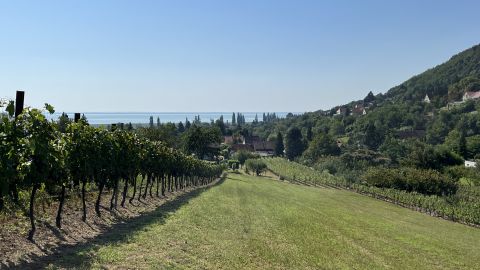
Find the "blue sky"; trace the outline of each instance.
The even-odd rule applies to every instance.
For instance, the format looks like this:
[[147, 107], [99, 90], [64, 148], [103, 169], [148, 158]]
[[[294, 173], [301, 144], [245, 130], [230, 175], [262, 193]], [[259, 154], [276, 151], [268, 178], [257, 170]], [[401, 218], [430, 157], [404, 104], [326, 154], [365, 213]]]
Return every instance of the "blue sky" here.
[[135, 112], [158, 111], [310, 111], [327, 108], [364, 97], [368, 91], [383, 92], [416, 74], [445, 61], [451, 56], [480, 42], [479, 12], [480, 1], [338, 1], [275, 0], [211, 1], [118, 1], [14, 1], [0, 0], [0, 97], [13, 97], [16, 89], [26, 90], [26, 103], [36, 107], [48, 101], [61, 111], [126, 111]]

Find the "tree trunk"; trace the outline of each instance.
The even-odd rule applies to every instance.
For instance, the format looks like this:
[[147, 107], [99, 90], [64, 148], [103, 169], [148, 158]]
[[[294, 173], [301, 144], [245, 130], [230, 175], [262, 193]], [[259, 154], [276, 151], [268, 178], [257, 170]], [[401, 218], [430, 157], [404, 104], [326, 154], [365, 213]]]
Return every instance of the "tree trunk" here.
[[14, 180], [14, 183], [11, 183], [9, 187], [11, 196], [12, 197], [12, 201], [16, 204], [20, 203], [19, 202], [19, 197], [17, 187], [15, 181], [16, 181], [16, 177]]
[[118, 179], [116, 179], [114, 184], [114, 188], [113, 190], [111, 199], [110, 204], [110, 210], [114, 210], [112, 209], [116, 208], [116, 198], [118, 186]]
[[132, 197], [129, 200], [129, 202], [131, 205], [135, 197], [136, 193], [136, 187], [137, 189], [136, 185], [137, 187], [136, 182], [137, 182], [136, 177], [134, 177], [133, 182], [133, 188], [134, 188]]
[[152, 190], [155, 183], [155, 178], [152, 174], [151, 181], [151, 183], [149, 193], [149, 194], [152, 199], [153, 195]]
[[125, 205], [125, 202], [128, 190], [128, 178], [124, 181], [125, 183], [123, 193], [123, 197], [121, 203], [121, 205], [124, 209]]
[[143, 199], [146, 199], [146, 197], [148, 190], [149, 185], [151, 181], [151, 176], [149, 175], [147, 175], [147, 180], [145, 188], [143, 195]]
[[142, 189], [143, 184], [144, 180], [144, 175], [142, 175], [142, 177], [139, 189], [138, 201], [141, 201]]
[[157, 182], [156, 189], [156, 196], [159, 197], [159, 192], [160, 178], [158, 175], [156, 178], [156, 184]]
[[95, 209], [97, 216], [101, 216], [100, 208], [101, 198], [104, 187], [104, 183], [102, 182], [99, 186], [99, 191], [95, 205]]
[[60, 198], [60, 200], [57, 214], [56, 219], [56, 226], [59, 228], [61, 228], [61, 222], [62, 216], [61, 218], [64, 203], [65, 199], [66, 187], [63, 183]]
[[3, 210], [4, 206], [4, 199], [1, 187], [0, 190], [0, 212]]
[[82, 221], [86, 222], [87, 218], [86, 201], [86, 197], [85, 199], [86, 194], [85, 193], [85, 189], [86, 181], [82, 181], [82, 196], [83, 212]]
[[36, 230], [34, 216], [34, 206], [35, 196], [38, 188], [38, 184], [34, 184], [32, 190], [30, 198], [29, 219], [30, 218], [31, 225], [31, 229], [28, 236], [28, 240], [33, 241], [33, 238]]
[[165, 196], [165, 175], [162, 175], [161, 183], [162, 185], [161, 192], [162, 196]]

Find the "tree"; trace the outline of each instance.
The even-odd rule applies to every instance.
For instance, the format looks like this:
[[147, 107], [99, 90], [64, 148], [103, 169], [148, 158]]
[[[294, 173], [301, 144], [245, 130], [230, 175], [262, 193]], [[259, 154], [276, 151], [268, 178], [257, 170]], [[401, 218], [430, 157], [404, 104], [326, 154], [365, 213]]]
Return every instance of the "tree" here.
[[235, 113], [232, 113], [232, 123], [231, 121], [232, 125], [236, 125], [236, 118]]
[[245, 164], [246, 160], [251, 159], [257, 158], [259, 157], [255, 154], [244, 150], [239, 150], [241, 151], [236, 152], [233, 156], [234, 159], [239, 161], [240, 165], [242, 166]]
[[150, 128], [153, 128], [154, 126], [154, 121], [153, 116], [150, 116], [149, 125]]
[[185, 132], [185, 127], [182, 121], [181, 120], [178, 124], [177, 130], [180, 134], [181, 133]]
[[313, 161], [317, 160], [321, 157], [335, 155], [340, 155], [340, 149], [337, 144], [333, 137], [325, 133], [319, 133], [313, 138], [304, 154], [304, 156], [308, 158]]
[[157, 116], [157, 127], [160, 127], [161, 123], [160, 121], [160, 117]]
[[275, 155], [278, 156], [283, 156], [285, 148], [284, 150], [284, 147], [283, 136], [281, 132], [278, 132], [275, 141]]
[[369, 102], [373, 102], [375, 99], [375, 97], [373, 93], [371, 92], [373, 91], [369, 91], [369, 92], [365, 98], [364, 97], [364, 102], [369, 103]]
[[253, 171], [258, 176], [262, 173], [266, 171], [267, 167], [267, 166], [263, 160], [259, 159], [250, 159], [246, 160], [245, 164], [247, 171]]
[[287, 132], [286, 139], [285, 143], [286, 155], [288, 159], [292, 160], [301, 155], [303, 152], [305, 148], [301, 131], [298, 128], [294, 127]]
[[307, 141], [312, 141], [313, 137], [312, 127], [309, 126], [307, 129], [306, 137]]
[[381, 145], [383, 141], [383, 137], [381, 133], [376, 127], [374, 123], [370, 122], [366, 125], [365, 135], [363, 139], [364, 144], [371, 150], [375, 150]]

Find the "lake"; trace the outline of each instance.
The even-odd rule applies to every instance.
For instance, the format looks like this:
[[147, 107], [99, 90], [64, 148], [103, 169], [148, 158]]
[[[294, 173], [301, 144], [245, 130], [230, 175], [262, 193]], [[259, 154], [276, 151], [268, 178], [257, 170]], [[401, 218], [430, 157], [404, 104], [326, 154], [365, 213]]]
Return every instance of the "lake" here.
[[[198, 114], [202, 122], [209, 122], [213, 119], [214, 121], [218, 119], [223, 115], [224, 119], [224, 122], [231, 122], [232, 116], [232, 112], [133, 112], [89, 112], [84, 113], [90, 124], [96, 125], [117, 123], [122, 122], [122, 123], [145, 124], [149, 123], [150, 116], [154, 117], [155, 124], [158, 116], [161, 123], [174, 122], [172, 123], [184, 122], [187, 118], [191, 123]], [[257, 114], [259, 121], [262, 121], [263, 112], [241, 112], [245, 117], [246, 122], [252, 122], [255, 118]], [[52, 119], [58, 119], [62, 112], [57, 112], [52, 115], [47, 114], [47, 118]], [[288, 112], [274, 112], [280, 118], [285, 118]], [[67, 113], [70, 118], [73, 118], [74, 113]]]

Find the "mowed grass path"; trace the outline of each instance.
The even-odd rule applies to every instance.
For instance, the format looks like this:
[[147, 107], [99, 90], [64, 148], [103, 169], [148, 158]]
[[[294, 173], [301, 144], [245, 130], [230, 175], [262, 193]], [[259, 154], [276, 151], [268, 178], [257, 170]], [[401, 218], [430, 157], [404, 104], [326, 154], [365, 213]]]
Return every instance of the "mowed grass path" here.
[[276, 181], [269, 178], [230, 174], [224, 182], [187, 199], [172, 211], [160, 209], [144, 222], [136, 224], [113, 233], [108, 239], [76, 249], [72, 255], [62, 257], [52, 264], [52, 268], [61, 267], [98, 268], [102, 267], [180, 269], [480, 269], [480, 230], [429, 216], [347, 191], [300, 186]]

